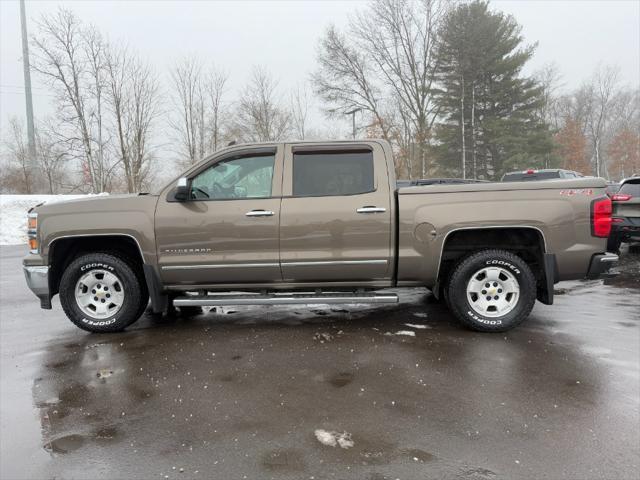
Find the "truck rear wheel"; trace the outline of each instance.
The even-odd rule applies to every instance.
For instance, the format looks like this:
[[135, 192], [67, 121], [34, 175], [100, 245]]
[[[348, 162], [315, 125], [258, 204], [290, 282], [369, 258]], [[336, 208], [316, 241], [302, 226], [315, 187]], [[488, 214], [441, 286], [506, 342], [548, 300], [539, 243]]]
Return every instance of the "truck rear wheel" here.
[[502, 332], [515, 327], [528, 317], [536, 298], [536, 281], [530, 267], [519, 257], [507, 251], [499, 250], [483, 250], [464, 258], [455, 267], [446, 286], [448, 306], [457, 319], [466, 327], [480, 332]]
[[121, 331], [136, 321], [142, 314], [148, 303], [148, 293], [144, 279], [132, 260], [110, 253], [90, 253], [81, 255], [70, 263], [62, 275], [59, 291], [61, 304], [68, 318], [78, 327], [89, 332], [100, 333]]

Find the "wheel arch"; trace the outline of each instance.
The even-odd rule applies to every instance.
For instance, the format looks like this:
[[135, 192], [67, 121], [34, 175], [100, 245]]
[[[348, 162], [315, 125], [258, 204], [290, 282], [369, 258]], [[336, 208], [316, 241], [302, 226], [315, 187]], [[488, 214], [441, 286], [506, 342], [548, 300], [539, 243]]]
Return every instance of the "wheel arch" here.
[[49, 284], [51, 295], [58, 293], [60, 281], [62, 274], [68, 265], [79, 255], [86, 253], [104, 251], [113, 251], [134, 260], [139, 268], [145, 263], [142, 250], [138, 241], [132, 235], [124, 234], [109, 234], [105, 235], [73, 235], [57, 237], [48, 244], [47, 262], [50, 267], [49, 276]]
[[536, 278], [538, 300], [546, 304], [553, 304], [553, 285], [557, 280], [557, 268], [554, 254], [549, 253], [547, 241], [543, 230], [535, 226], [528, 225], [524, 226], [506, 226], [464, 227], [451, 230], [446, 234], [442, 244], [437, 270], [435, 294], [438, 294], [446, 282], [453, 266], [463, 258], [479, 250], [492, 249], [498, 249], [512, 252], [524, 260], [531, 268]]

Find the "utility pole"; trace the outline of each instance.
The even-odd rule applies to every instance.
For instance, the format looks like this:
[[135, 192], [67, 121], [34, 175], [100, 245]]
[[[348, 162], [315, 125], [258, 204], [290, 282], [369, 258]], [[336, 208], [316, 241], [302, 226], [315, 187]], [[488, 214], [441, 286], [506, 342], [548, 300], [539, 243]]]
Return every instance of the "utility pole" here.
[[346, 115], [352, 115], [352, 138], [355, 139], [356, 137], [356, 129], [355, 114], [363, 109], [361, 108], [357, 108], [350, 111], [343, 113]]
[[26, 109], [27, 125], [28, 143], [29, 161], [33, 171], [35, 167], [36, 150], [35, 141], [35, 136], [33, 112], [32, 93], [28, 44], [27, 26], [26, 21], [25, 4], [25, 0], [20, 0], [20, 9], [21, 25], [22, 39], [23, 61], [25, 91]]

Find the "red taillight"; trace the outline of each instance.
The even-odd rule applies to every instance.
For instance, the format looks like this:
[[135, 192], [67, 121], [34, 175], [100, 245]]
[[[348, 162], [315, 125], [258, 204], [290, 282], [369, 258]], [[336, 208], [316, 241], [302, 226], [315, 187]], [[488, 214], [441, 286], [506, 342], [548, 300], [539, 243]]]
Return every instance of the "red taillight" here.
[[532, 174], [536, 173], [535, 170], [531, 169], [529, 169], [524, 173], [528, 174]]
[[592, 204], [592, 234], [597, 237], [601, 237], [605, 238], [609, 236], [611, 230], [612, 220], [612, 202], [610, 198], [602, 198], [595, 200]]
[[611, 197], [613, 201], [618, 201], [622, 202], [630, 200], [632, 197], [631, 195], [621, 194], [616, 194]]

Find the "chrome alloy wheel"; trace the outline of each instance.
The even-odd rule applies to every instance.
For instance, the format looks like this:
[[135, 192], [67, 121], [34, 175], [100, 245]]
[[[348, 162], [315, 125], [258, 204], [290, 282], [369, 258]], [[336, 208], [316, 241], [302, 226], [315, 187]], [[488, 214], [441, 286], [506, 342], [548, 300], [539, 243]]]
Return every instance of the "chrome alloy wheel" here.
[[518, 281], [510, 271], [500, 267], [487, 267], [479, 270], [473, 275], [467, 284], [467, 299], [472, 309], [477, 313], [485, 317], [500, 317], [506, 315], [514, 309], [518, 302], [520, 290]]
[[78, 306], [83, 313], [88, 316], [95, 319], [103, 319], [111, 316], [118, 312], [123, 304], [125, 296], [123, 284], [119, 278], [114, 274], [105, 270], [97, 269], [84, 274], [78, 281], [75, 290], [75, 299]]

